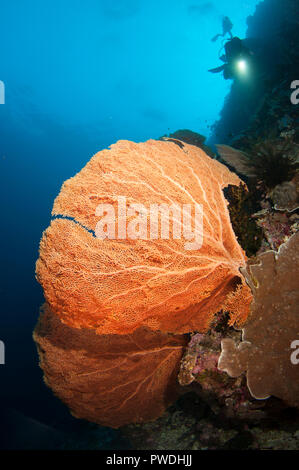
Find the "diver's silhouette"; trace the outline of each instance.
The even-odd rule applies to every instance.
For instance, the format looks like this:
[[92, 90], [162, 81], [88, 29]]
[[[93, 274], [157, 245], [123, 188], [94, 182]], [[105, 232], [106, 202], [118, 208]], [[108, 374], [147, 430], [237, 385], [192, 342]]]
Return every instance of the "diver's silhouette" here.
[[222, 27], [222, 33], [218, 34], [212, 38], [212, 42], [216, 42], [219, 37], [225, 37], [227, 33], [228, 34], [230, 35], [230, 39], [233, 39], [233, 36], [231, 31], [233, 26], [233, 25], [230, 19], [226, 16], [224, 18], [223, 16]]
[[227, 79], [231, 79], [235, 77], [236, 73], [236, 64], [241, 61], [245, 61], [252, 55], [248, 48], [244, 45], [242, 40], [238, 37], [234, 37], [224, 45], [225, 53], [220, 58], [224, 64], [216, 68], [208, 70], [212, 73], [218, 73], [223, 72], [224, 78]]

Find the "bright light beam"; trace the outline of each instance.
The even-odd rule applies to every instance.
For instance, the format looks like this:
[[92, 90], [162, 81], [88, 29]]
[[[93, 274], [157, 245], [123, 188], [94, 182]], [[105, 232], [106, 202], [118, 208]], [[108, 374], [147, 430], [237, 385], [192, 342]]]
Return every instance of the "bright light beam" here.
[[247, 70], [247, 62], [244, 60], [240, 60], [237, 62], [237, 66], [238, 70], [242, 73], [245, 73]]

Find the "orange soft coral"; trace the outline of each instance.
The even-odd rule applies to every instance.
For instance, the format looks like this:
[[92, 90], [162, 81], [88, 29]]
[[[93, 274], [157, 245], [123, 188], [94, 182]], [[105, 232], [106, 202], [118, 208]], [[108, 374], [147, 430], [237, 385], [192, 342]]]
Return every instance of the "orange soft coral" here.
[[[142, 326], [168, 333], [184, 333], [192, 331], [206, 331], [215, 313], [224, 307], [228, 295], [233, 291], [240, 276], [239, 268], [245, 265], [245, 256], [234, 234], [222, 189], [230, 184], [239, 185], [240, 179], [223, 165], [209, 157], [199, 148], [186, 144], [177, 145], [173, 142], [152, 141], [142, 143], [120, 141], [107, 150], [97, 153], [77, 175], [65, 182], [54, 204], [53, 215], [57, 216], [43, 235], [40, 246], [40, 256], [36, 266], [37, 278], [43, 287], [46, 299], [54, 313], [66, 324], [75, 328], [93, 328], [100, 334], [129, 334]], [[170, 226], [170, 239], [100, 239], [94, 236], [99, 217], [96, 213], [99, 204], [111, 204], [116, 210], [118, 197], [125, 197], [129, 204], [137, 203], [148, 207], [152, 204], [201, 204], [203, 212], [203, 243], [198, 250], [189, 251], [185, 249], [185, 238], [176, 239]], [[243, 296], [239, 287], [237, 301], [232, 302], [232, 318], [242, 318], [239, 302], [251, 302], [247, 292]], [[127, 229], [130, 221], [128, 216], [124, 222]]]

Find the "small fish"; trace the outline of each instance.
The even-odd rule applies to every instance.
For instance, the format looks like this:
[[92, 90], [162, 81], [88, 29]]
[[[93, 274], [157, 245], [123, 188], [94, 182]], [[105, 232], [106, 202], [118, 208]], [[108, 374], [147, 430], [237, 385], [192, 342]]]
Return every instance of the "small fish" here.
[[179, 140], [171, 138], [166, 137], [162, 137], [163, 140], [175, 143], [177, 145], [182, 149], [184, 148], [184, 146], [183, 142], [182, 142]]

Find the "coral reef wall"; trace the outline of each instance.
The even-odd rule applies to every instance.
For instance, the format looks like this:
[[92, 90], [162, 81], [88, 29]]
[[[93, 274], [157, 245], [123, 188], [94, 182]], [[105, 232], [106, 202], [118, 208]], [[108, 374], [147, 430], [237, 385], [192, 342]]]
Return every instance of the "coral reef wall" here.
[[260, 137], [268, 136], [270, 132], [277, 136], [278, 131], [285, 131], [295, 121], [298, 127], [298, 108], [291, 103], [291, 82], [299, 79], [299, 51], [297, 44], [299, 6], [297, 0], [265, 0], [258, 5], [255, 14], [248, 18], [248, 29], [245, 44], [254, 54], [254, 69], [248, 71], [248, 76], [246, 80], [236, 80], [232, 85], [230, 93], [227, 97], [219, 119], [215, 124], [208, 144], [226, 144], [234, 146], [234, 141], [239, 139], [250, 130]]

